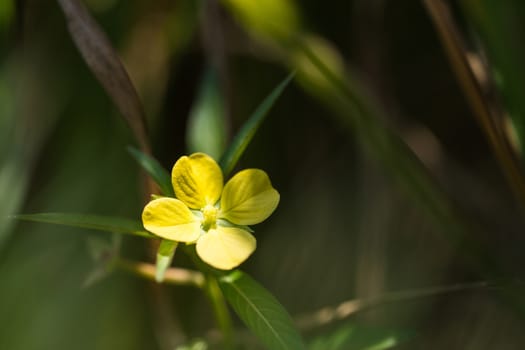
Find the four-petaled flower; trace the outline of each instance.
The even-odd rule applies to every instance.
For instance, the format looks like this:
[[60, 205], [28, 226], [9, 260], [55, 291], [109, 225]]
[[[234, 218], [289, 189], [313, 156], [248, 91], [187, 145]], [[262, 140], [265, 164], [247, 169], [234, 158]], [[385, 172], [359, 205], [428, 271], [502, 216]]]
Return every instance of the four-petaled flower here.
[[203, 261], [218, 269], [228, 270], [238, 266], [250, 256], [256, 247], [256, 241], [246, 226], [263, 222], [275, 209], [279, 201], [279, 194], [272, 186], [266, 173], [258, 169], [248, 169], [241, 171], [234, 176], [223, 186], [223, 174], [217, 163], [208, 155], [201, 153], [196, 153], [179, 158], [172, 169], [172, 183], [176, 198], [162, 197], [153, 200], [146, 205], [142, 214], [142, 219], [145, 229], [165, 239], [179, 242], [196, 243], [196, 252]]

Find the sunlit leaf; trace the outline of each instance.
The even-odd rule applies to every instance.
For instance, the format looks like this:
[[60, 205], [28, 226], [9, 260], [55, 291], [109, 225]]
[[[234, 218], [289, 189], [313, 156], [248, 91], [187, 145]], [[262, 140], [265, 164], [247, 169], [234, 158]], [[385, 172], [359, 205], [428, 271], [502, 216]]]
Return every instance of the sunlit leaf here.
[[235, 137], [221, 158], [219, 163], [226, 177], [233, 169], [243, 153], [253, 138], [260, 125], [261, 125], [271, 108], [283, 92], [286, 87], [294, 77], [295, 73], [291, 73], [288, 77], [275, 88], [257, 108], [244, 124]]
[[280, 303], [262, 286], [246, 274], [237, 270], [219, 279], [220, 286], [226, 299], [240, 318], [253, 333], [259, 337], [260, 341], [266, 345], [269, 349], [304, 349], [305, 347], [301, 338], [293, 323], [292, 319]]
[[24, 214], [12, 216], [13, 218], [21, 220], [61, 225], [74, 227], [91, 229], [117, 233], [128, 234], [150, 238], [156, 237], [145, 230], [140, 222], [118, 217], [69, 213], [38, 213], [36, 214]]
[[174, 193], [170, 175], [160, 164], [157, 160], [147, 155], [132, 147], [128, 147], [128, 151], [159, 186], [163, 195], [170, 197], [175, 197]]

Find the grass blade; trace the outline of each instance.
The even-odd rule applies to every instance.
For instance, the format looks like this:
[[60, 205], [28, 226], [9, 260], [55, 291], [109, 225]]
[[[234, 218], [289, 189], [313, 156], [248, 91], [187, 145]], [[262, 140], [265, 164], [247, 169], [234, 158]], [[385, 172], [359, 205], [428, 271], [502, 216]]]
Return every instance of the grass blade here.
[[499, 163], [506, 178], [518, 199], [525, 205], [525, 180], [521, 172], [521, 167], [506, 137], [501, 124], [502, 119], [497, 108], [490, 104], [490, 97], [484, 92], [480, 83], [477, 79], [471, 66], [468, 61], [467, 52], [459, 30], [453, 18], [449, 7], [445, 2], [429, 0], [423, 1], [439, 35], [443, 46], [465, 96], [478, 123], [485, 134], [495, 156]]
[[230, 173], [253, 138], [257, 130], [278, 98], [296, 74], [293, 71], [288, 77], [275, 88], [257, 108], [244, 124], [227, 149], [221, 158], [219, 163], [226, 177]]
[[505, 1], [489, 0], [474, 1], [468, 0], [461, 0], [460, 3], [469, 23], [472, 24], [486, 50], [488, 58], [491, 63], [495, 79], [494, 80], [501, 94], [502, 99], [511, 120], [518, 139], [518, 144], [522, 162], [525, 158], [525, 100], [524, 96], [525, 86], [525, 72], [522, 67], [525, 59], [525, 48], [521, 39], [523, 33], [525, 29], [525, 3], [520, 0], [509, 0]]
[[141, 101], [117, 53], [107, 37], [98, 24], [92, 17], [80, 0], [57, 0], [67, 20], [69, 31], [84, 60], [112, 100], [132, 130], [143, 152], [149, 152], [149, 146], [146, 127], [146, 122]]
[[135, 221], [124, 218], [97, 215], [93, 215], [69, 213], [38, 213], [36, 214], [24, 214], [13, 216], [13, 218], [20, 220], [47, 223], [82, 228], [91, 229], [116, 233], [128, 234], [150, 238], [156, 237], [145, 230], [140, 222]]
[[156, 159], [147, 155], [132, 147], [128, 147], [128, 151], [159, 186], [163, 195], [171, 197], [175, 196], [172, 185], [171, 181], [171, 177], [169, 173], [164, 169]]

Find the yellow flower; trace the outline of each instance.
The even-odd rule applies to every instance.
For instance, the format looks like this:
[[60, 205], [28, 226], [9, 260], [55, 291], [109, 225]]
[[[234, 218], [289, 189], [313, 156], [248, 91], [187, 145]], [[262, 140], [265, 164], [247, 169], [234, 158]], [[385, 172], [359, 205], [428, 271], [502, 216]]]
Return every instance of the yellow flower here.
[[163, 197], [152, 200], [145, 207], [142, 214], [142, 219], [145, 229], [165, 239], [191, 244], [196, 242], [196, 251], [201, 259], [215, 268], [228, 270], [238, 266], [252, 254], [256, 247], [256, 241], [246, 226], [263, 222], [275, 209], [279, 201], [279, 194], [272, 186], [266, 173], [258, 169], [246, 169], [236, 174], [223, 186], [223, 175], [219, 166], [211, 157], [201, 152], [179, 158], [172, 169], [172, 185], [177, 198]]

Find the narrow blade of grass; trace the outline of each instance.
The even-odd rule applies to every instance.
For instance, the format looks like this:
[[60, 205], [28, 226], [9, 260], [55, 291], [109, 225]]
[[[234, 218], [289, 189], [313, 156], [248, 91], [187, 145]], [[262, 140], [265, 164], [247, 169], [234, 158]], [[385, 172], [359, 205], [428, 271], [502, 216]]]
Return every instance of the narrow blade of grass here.
[[273, 90], [257, 108], [244, 124], [232, 141], [230, 145], [221, 158], [219, 163], [226, 177], [231, 172], [247, 147], [253, 138], [257, 130], [264, 120], [272, 106], [275, 104], [276, 100], [280, 97], [284, 90], [296, 74], [293, 72]]
[[505, 137], [505, 133], [501, 132], [504, 127], [497, 122], [502, 120], [501, 115], [495, 114], [499, 112], [498, 108], [490, 104], [490, 99], [483, 90], [468, 61], [467, 54], [460, 32], [454, 20], [450, 9], [445, 2], [428, 0], [423, 1], [439, 35], [457, 79], [476, 119], [481, 128], [484, 132], [495, 156], [514, 193], [525, 207], [525, 181], [521, 172], [521, 167], [510, 146], [510, 142]]
[[156, 159], [147, 155], [132, 147], [128, 147], [128, 151], [151, 177], [159, 186], [163, 195], [171, 197], [175, 197], [171, 181], [171, 177], [169, 173], [164, 169]]
[[114, 103], [132, 130], [143, 151], [149, 153], [149, 146], [146, 127], [146, 121], [141, 101], [116, 51], [103, 31], [98, 24], [92, 17], [80, 0], [57, 0], [67, 20], [68, 28], [74, 42], [88, 66]]
[[127, 234], [150, 238], [156, 237], [145, 230], [140, 222], [118, 217], [69, 213], [38, 213], [36, 214], [22, 214], [13, 216], [14, 219], [37, 222], [54, 224], [73, 227], [91, 229], [115, 233]]
[[491, 0], [474, 1], [470, 0], [463, 0], [459, 2], [470, 23], [473, 27], [487, 52], [488, 57], [492, 65], [495, 81], [516, 133], [518, 144], [523, 162], [525, 155], [525, 100], [524, 96], [525, 86], [525, 72], [522, 67], [525, 59], [525, 48], [523, 44], [522, 36], [525, 29], [525, 3], [521, 0], [509, 0], [505, 1]]

